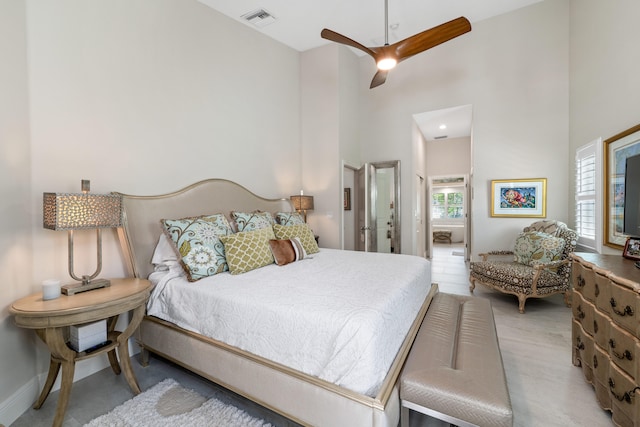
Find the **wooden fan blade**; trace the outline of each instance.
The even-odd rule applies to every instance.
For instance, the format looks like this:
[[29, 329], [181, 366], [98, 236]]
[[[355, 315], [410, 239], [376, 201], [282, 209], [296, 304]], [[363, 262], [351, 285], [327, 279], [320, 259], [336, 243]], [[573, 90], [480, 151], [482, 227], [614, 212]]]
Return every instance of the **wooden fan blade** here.
[[388, 72], [388, 70], [384, 71], [382, 70], [378, 70], [374, 76], [371, 83], [370, 88], [371, 89], [381, 85], [385, 83]]
[[436, 46], [468, 32], [471, 31], [471, 24], [466, 18], [461, 17], [419, 33], [395, 43], [390, 46], [396, 53], [398, 62]]
[[367, 47], [349, 38], [326, 28], [321, 31], [321, 37], [328, 40], [349, 46], [356, 48], [374, 57], [373, 51]]

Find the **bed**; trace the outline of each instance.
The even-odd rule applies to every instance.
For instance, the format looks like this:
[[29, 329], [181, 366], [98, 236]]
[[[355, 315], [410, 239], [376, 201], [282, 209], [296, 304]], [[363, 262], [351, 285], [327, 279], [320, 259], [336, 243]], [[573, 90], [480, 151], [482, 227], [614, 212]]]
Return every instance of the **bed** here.
[[[400, 410], [397, 384], [399, 374], [436, 288], [431, 286], [429, 261], [405, 255], [370, 254], [324, 249], [304, 260], [281, 267], [273, 264], [236, 276], [224, 272], [192, 283], [182, 279], [177, 268], [154, 271], [153, 261], [163, 229], [159, 219], [192, 217], [236, 211], [290, 212], [293, 208], [287, 199], [265, 199], [230, 181], [211, 178], [175, 192], [156, 196], [138, 196], [119, 193], [123, 201], [123, 227], [119, 229], [119, 236], [131, 276], [152, 279], [155, 286], [145, 317], [137, 333], [137, 340], [142, 349], [143, 363], [148, 363], [148, 351], [160, 355], [302, 425], [317, 426], [353, 425], [379, 427], [397, 427]], [[210, 316], [186, 316], [187, 311], [202, 313], [205, 308], [171, 311], [173, 295], [186, 294], [187, 290], [195, 292], [181, 307], [194, 307], [210, 293], [220, 300], [204, 303], [202, 307], [212, 307]], [[236, 333], [230, 318], [247, 319], [252, 312], [270, 314], [248, 321], [265, 329]], [[304, 356], [299, 356], [301, 338], [294, 338], [294, 328], [299, 334], [315, 336]], [[333, 341], [315, 341], [332, 333], [314, 334], [313, 330], [331, 331], [332, 318], [336, 332]], [[309, 308], [314, 297], [330, 310], [328, 315]], [[359, 290], [356, 278], [368, 273], [370, 269], [371, 279]], [[401, 282], [400, 276], [406, 276], [409, 284], [391, 288], [391, 282]], [[372, 258], [374, 267], [361, 265], [361, 257]], [[283, 313], [292, 310], [295, 321], [286, 321]], [[353, 317], [369, 318], [353, 327]], [[255, 341], [266, 341], [267, 347], [252, 347]], [[242, 288], [248, 297], [237, 298], [237, 290]], [[201, 323], [199, 317], [212, 317], [213, 322]], [[318, 359], [306, 360], [307, 354], [322, 355]], [[238, 304], [249, 311], [238, 315]], [[324, 315], [329, 324], [318, 327]], [[382, 355], [384, 347], [392, 348], [390, 354]], [[289, 297], [271, 299], [274, 293]], [[259, 301], [266, 304], [262, 309], [255, 306]], [[339, 289], [327, 288], [334, 281]], [[362, 341], [362, 346], [350, 348], [358, 341]], [[288, 289], [274, 291], [281, 285]], [[358, 306], [365, 299], [368, 305]]]

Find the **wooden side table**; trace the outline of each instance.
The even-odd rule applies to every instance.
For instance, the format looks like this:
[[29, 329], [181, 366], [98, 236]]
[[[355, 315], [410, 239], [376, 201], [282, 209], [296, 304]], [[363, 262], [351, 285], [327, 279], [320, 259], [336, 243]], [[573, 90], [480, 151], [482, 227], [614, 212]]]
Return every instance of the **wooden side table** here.
[[[136, 395], [141, 391], [131, 367], [128, 346], [128, 339], [138, 327], [145, 313], [146, 305], [152, 286], [148, 280], [128, 278], [126, 279], [112, 279], [109, 287], [85, 292], [69, 296], [65, 295], [53, 300], [43, 300], [41, 291], [16, 301], [10, 306], [10, 311], [13, 315], [17, 326], [34, 330], [48, 347], [51, 354], [49, 372], [41, 393], [34, 405], [34, 409], [39, 409], [47, 398], [61, 368], [62, 372], [61, 386], [53, 426], [62, 426], [72, 386], [76, 361], [82, 360], [102, 354], [107, 353], [111, 367], [115, 374], [120, 374], [121, 367], [128, 384]], [[107, 319], [107, 339], [110, 343], [93, 352], [76, 352], [66, 344], [69, 326]], [[129, 324], [122, 332], [114, 330], [119, 315], [133, 310], [133, 314]], [[120, 364], [116, 354], [117, 348]]]

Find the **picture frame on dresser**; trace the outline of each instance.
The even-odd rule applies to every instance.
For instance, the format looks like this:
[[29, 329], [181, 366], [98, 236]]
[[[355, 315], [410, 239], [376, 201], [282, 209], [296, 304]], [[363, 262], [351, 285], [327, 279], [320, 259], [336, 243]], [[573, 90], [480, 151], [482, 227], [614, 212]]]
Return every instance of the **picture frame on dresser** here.
[[625, 244], [623, 252], [623, 257], [634, 260], [640, 260], [640, 238], [628, 237]]
[[624, 233], [625, 174], [626, 166], [626, 159], [640, 153], [640, 124], [639, 124], [605, 140], [604, 145], [604, 204], [604, 245], [623, 250], [627, 237]]

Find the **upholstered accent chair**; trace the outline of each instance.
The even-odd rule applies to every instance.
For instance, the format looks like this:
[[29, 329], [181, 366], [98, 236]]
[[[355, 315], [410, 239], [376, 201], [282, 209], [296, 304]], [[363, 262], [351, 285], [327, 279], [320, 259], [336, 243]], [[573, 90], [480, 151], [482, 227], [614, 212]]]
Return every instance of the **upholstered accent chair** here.
[[480, 254], [482, 261], [470, 262], [470, 291], [473, 292], [476, 282], [498, 291], [514, 295], [518, 297], [520, 313], [524, 313], [524, 308], [527, 298], [540, 298], [563, 292], [565, 305], [570, 306], [571, 270], [571, 263], [568, 255], [575, 250], [577, 239], [577, 233], [569, 228], [562, 222], [551, 220], [536, 221], [525, 229], [517, 238], [513, 250], [495, 251]]

